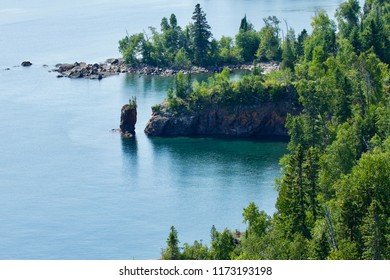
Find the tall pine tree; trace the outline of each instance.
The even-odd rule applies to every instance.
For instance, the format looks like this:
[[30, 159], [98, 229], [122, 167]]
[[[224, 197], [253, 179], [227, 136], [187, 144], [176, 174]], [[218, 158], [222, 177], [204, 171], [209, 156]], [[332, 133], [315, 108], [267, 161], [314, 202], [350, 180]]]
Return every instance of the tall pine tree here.
[[206, 66], [210, 63], [208, 63], [209, 52], [211, 45], [210, 39], [212, 38], [212, 34], [210, 30], [211, 28], [207, 22], [206, 15], [201, 8], [199, 3], [195, 7], [192, 18], [194, 22], [192, 26], [193, 49], [194, 59], [194, 65]]

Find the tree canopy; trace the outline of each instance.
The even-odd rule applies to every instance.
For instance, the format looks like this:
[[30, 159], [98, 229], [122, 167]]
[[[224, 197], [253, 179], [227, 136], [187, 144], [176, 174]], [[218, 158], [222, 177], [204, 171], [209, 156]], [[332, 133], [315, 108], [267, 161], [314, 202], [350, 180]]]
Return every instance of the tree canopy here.
[[[241, 233], [233, 232], [226, 229], [221, 233], [212, 227], [211, 248], [199, 243], [185, 246], [186, 258], [192, 256], [211, 259], [390, 259], [390, 99], [389, 66], [390, 5], [388, 1], [370, 0], [361, 8], [357, 0], [349, 0], [341, 4], [336, 14], [337, 24], [322, 10], [313, 17], [311, 34], [304, 30], [296, 38], [293, 30], [289, 30], [283, 41], [279, 36], [278, 21], [275, 17], [265, 18], [265, 25], [258, 34], [260, 42], [255, 55], [260, 59], [281, 59], [283, 67], [280, 71], [265, 75], [257, 70], [238, 81], [230, 81], [227, 69], [216, 75], [207, 83], [188, 85], [183, 77], [167, 100], [175, 110], [199, 110], [206, 104], [248, 104], [284, 98], [290, 94], [291, 100], [300, 110], [298, 114], [289, 115], [286, 124], [290, 137], [288, 147], [289, 153], [281, 159], [281, 177], [277, 179], [278, 196], [274, 215], [270, 218], [252, 202], [243, 211], [243, 222], [247, 224], [246, 231]], [[236, 40], [249, 40], [246, 33], [255, 32], [244, 16]], [[249, 58], [253, 56], [253, 48], [239, 50]], [[225, 47], [232, 45], [231, 41], [225, 38]]]

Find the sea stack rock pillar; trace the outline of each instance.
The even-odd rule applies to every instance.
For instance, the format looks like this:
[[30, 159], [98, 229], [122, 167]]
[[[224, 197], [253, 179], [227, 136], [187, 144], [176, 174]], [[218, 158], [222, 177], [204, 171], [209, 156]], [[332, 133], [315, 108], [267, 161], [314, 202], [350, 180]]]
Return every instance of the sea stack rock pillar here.
[[135, 135], [135, 125], [137, 121], [137, 110], [136, 99], [132, 98], [129, 103], [129, 104], [124, 105], [121, 110], [121, 112], [120, 129], [123, 135], [128, 136], [130, 137]]

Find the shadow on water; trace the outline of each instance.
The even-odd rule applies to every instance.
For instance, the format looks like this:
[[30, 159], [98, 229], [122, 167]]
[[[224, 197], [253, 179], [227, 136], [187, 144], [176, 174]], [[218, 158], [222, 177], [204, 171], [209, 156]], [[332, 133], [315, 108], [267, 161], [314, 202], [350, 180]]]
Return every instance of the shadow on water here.
[[122, 151], [127, 163], [130, 165], [130, 168], [136, 168], [138, 164], [138, 149], [137, 136], [130, 138], [121, 137]]
[[189, 138], [185, 137], [171, 138], [161, 138], [157, 137], [150, 140], [156, 160], [169, 157], [173, 169], [184, 175], [192, 169], [190, 168], [207, 170], [228, 176], [233, 176], [231, 172], [250, 175], [270, 168], [278, 170], [278, 161], [286, 152], [286, 142], [262, 142], [251, 140], [245, 140], [210, 138]]
[[135, 88], [139, 90], [141, 90], [145, 92], [155, 92], [166, 91], [171, 87], [173, 86], [173, 78], [171, 77], [167, 77], [149, 76], [134, 74], [127, 74], [125, 77], [125, 86], [129, 88]]

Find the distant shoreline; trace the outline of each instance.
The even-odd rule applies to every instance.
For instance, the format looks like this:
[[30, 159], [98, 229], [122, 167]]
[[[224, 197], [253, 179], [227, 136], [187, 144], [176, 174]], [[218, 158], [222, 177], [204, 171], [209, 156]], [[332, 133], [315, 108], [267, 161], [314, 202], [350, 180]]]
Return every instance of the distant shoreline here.
[[[213, 73], [221, 72], [223, 68], [227, 67], [230, 71], [241, 70], [251, 71], [255, 68], [253, 64], [245, 64], [229, 65], [208, 67], [206, 68], [194, 66], [188, 69], [167, 68], [144, 65], [136, 67], [130, 66], [125, 63], [123, 59], [119, 58], [108, 59], [103, 63], [88, 64], [84, 62], [76, 62], [72, 64], [67, 63], [61, 64], [57, 64], [55, 69], [53, 71], [60, 73], [56, 76], [59, 78], [66, 77], [74, 79], [82, 78], [89, 79], [95, 79], [100, 80], [104, 78], [122, 73], [137, 74], [147, 76], [151, 76], [170, 77], [174, 76], [179, 72], [186, 74]], [[275, 62], [269, 62], [267, 63], [259, 63], [258, 65], [262, 68], [265, 73], [268, 73], [279, 69], [279, 64]]]

